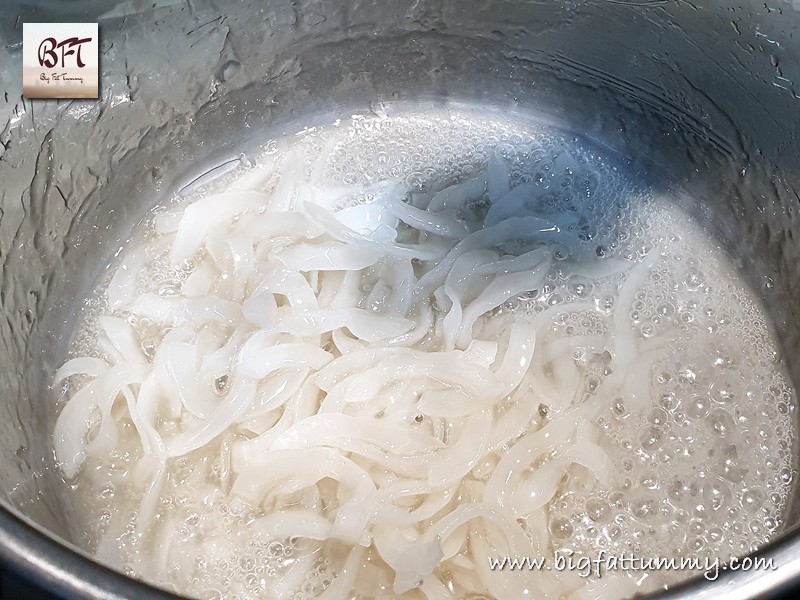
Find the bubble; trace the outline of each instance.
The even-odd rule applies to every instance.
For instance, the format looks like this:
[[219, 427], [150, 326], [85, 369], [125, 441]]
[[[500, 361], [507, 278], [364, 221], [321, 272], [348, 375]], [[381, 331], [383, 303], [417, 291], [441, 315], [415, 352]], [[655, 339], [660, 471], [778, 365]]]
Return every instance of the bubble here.
[[574, 530], [572, 525], [567, 519], [560, 518], [552, 520], [550, 527], [550, 530], [553, 536], [557, 539], [568, 539], [572, 537]]
[[707, 421], [709, 426], [714, 433], [721, 437], [725, 437], [731, 435], [736, 428], [736, 422], [729, 412], [721, 408], [717, 408], [710, 412]]
[[686, 411], [689, 417], [696, 419], [700, 419], [705, 417], [709, 414], [712, 404], [711, 400], [708, 397], [700, 395], [693, 395], [688, 403]]

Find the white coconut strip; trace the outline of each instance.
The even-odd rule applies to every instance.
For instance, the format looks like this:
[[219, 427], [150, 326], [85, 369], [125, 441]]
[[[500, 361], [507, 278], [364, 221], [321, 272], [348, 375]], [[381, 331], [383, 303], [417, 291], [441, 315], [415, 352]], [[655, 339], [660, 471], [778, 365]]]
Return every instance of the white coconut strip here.
[[199, 200], [186, 207], [175, 237], [174, 243], [170, 249], [170, 259], [173, 264], [178, 264], [182, 261], [194, 255], [203, 245], [207, 237], [211, 232], [229, 225], [235, 216], [248, 211], [254, 211], [267, 206], [270, 202], [269, 196], [256, 192], [248, 192], [240, 191], [213, 195]]
[[[101, 429], [104, 421], [110, 419], [111, 407], [124, 386], [143, 381], [146, 367], [131, 365], [119, 365], [103, 372], [72, 396], [60, 413], [54, 428], [53, 439], [55, 454], [61, 468], [66, 477], [71, 478], [75, 476], [87, 457], [87, 433], [95, 421], [99, 416]], [[102, 436], [114, 435], [109, 428], [114, 426], [108, 422]], [[97, 449], [99, 444], [94, 444]]]
[[324, 229], [309, 219], [306, 215], [296, 212], [278, 212], [270, 211], [263, 214], [257, 215], [250, 221], [244, 225], [238, 226], [237, 230], [246, 237], [253, 240], [256, 244], [271, 240], [278, 239], [282, 241], [287, 239], [295, 241], [315, 239], [324, 233]]
[[276, 325], [276, 330], [290, 333], [299, 337], [305, 337], [319, 335], [344, 327], [348, 329], [356, 338], [370, 343], [397, 337], [407, 332], [413, 327], [413, 322], [401, 317], [380, 315], [369, 311], [357, 308], [342, 308], [301, 313], [283, 318]]
[[105, 361], [99, 358], [87, 357], [78, 357], [69, 360], [57, 370], [53, 378], [53, 386], [68, 378], [77, 375], [87, 375], [92, 377], [96, 377], [109, 369], [110, 365]]
[[593, 418], [599, 408], [588, 403], [585, 403], [570, 410], [554, 419], [537, 431], [523, 438], [508, 450], [494, 469], [486, 485], [483, 497], [485, 502], [503, 506], [510, 505], [514, 491], [514, 482], [519, 480], [523, 471], [530, 467], [539, 457], [568, 441], [574, 435], [579, 424], [585, 420]]
[[154, 294], [142, 294], [135, 300], [131, 309], [135, 314], [149, 318], [157, 322], [178, 327], [189, 324], [197, 326], [210, 322], [217, 322], [230, 325], [236, 324], [242, 319], [241, 304], [216, 297], [206, 297], [186, 299], [171, 297], [164, 297]]
[[510, 182], [510, 171], [508, 163], [496, 152], [491, 152], [489, 158], [487, 168], [487, 190], [490, 201], [494, 202], [508, 194], [511, 189]]
[[147, 260], [147, 245], [141, 244], [127, 251], [121, 263], [114, 272], [106, 292], [109, 308], [113, 310], [122, 308], [129, 305], [134, 299], [136, 295], [136, 279], [139, 273], [144, 270]]
[[485, 454], [492, 418], [490, 411], [485, 410], [467, 418], [457, 435], [455, 441], [448, 443], [447, 447], [428, 460], [428, 481], [434, 486], [444, 486], [460, 480], [472, 469]]
[[148, 360], [141, 348], [141, 343], [137, 334], [132, 327], [125, 319], [108, 315], [102, 315], [98, 318], [98, 322], [107, 338], [120, 355], [122, 362], [139, 365], [146, 364]]
[[448, 239], [459, 240], [467, 236], [471, 231], [467, 224], [452, 218], [426, 210], [422, 210], [414, 207], [399, 198], [392, 197], [385, 200], [387, 208], [398, 218], [412, 227]]
[[254, 405], [252, 410], [247, 418], [255, 418], [267, 413], [272, 412], [281, 407], [296, 394], [308, 376], [309, 369], [303, 368], [301, 369], [283, 369], [279, 372], [272, 375], [260, 385], [259, 394], [260, 398]]
[[165, 440], [166, 454], [171, 457], [184, 455], [211, 442], [235, 423], [251, 408], [255, 397], [256, 385], [251, 379], [241, 376], [235, 378], [228, 393], [210, 414], [198, 424], [183, 432]]
[[472, 338], [472, 332], [475, 321], [482, 315], [496, 308], [506, 301], [532, 289], [536, 289], [543, 284], [546, 271], [546, 266], [533, 273], [511, 273], [499, 276], [493, 280], [470, 305], [464, 309], [462, 320], [457, 338], [457, 345], [462, 348], [466, 347]]
[[445, 255], [450, 244], [442, 243], [436, 243], [433, 239], [423, 244], [407, 245], [378, 240], [373, 240], [348, 227], [337, 219], [335, 215], [319, 206], [310, 203], [305, 205], [305, 210], [312, 219], [324, 227], [328, 235], [341, 242], [347, 243], [366, 250], [377, 250], [384, 256], [394, 256], [400, 258], [427, 260], [435, 260]]
[[235, 371], [253, 379], [262, 379], [271, 373], [279, 369], [310, 369], [317, 370], [332, 360], [334, 356], [315, 345], [306, 343], [290, 343], [273, 345], [269, 344], [271, 340], [270, 332], [265, 332], [263, 336], [252, 336], [242, 347], [238, 356]]
[[203, 382], [199, 376], [200, 366], [200, 358], [196, 345], [180, 342], [164, 342], [159, 348], [154, 359], [154, 373], [161, 387], [172, 397], [178, 398], [184, 409], [195, 417], [204, 418], [208, 416], [219, 403], [220, 399], [215, 392], [210, 382]]
[[636, 357], [636, 340], [634, 330], [630, 325], [628, 316], [637, 291], [646, 281], [652, 268], [660, 257], [660, 249], [654, 247], [642, 260], [639, 264], [635, 265], [621, 286], [613, 312], [615, 337], [612, 343], [612, 351], [615, 366], [620, 369], [631, 367]]
[[266, 515], [255, 520], [249, 527], [254, 535], [260, 535], [268, 539], [274, 539], [278, 540], [295, 537], [299, 537], [320, 540], [329, 539], [333, 525], [329, 521], [318, 513], [310, 510], [283, 510]]
[[420, 286], [427, 290], [432, 291], [441, 285], [445, 280], [448, 272], [457, 258], [467, 251], [493, 248], [504, 242], [515, 240], [554, 240], [563, 239], [570, 240], [575, 235], [570, 232], [562, 232], [555, 224], [536, 217], [514, 217], [501, 222], [494, 226], [479, 230], [471, 234], [456, 244], [438, 264], [424, 275], [420, 280]]
[[313, 245], [304, 243], [293, 245], [276, 253], [275, 258], [288, 267], [304, 272], [313, 271], [346, 270], [359, 270], [372, 265], [379, 261], [384, 255], [378, 248], [371, 248], [361, 247], [340, 242], [327, 242]]
[[[283, 493], [289, 493], [314, 485], [324, 478], [330, 478], [347, 487], [350, 494], [350, 502], [355, 503], [361, 502], [376, 489], [372, 479], [367, 472], [351, 460], [344, 457], [334, 449], [314, 447], [305, 449], [276, 451], [252, 458], [250, 463], [237, 476], [231, 491], [236, 496], [254, 506], [260, 505], [268, 495], [280, 487]], [[304, 465], [304, 469], [298, 470], [296, 465]]]
[[245, 320], [260, 328], [268, 328], [273, 327], [277, 319], [277, 312], [278, 308], [273, 293], [266, 291], [262, 291], [253, 295], [242, 303], [242, 314]]
[[473, 201], [480, 200], [487, 191], [488, 181], [486, 172], [482, 172], [474, 178], [455, 184], [440, 191], [434, 195], [427, 206], [427, 210], [432, 213], [437, 213], [445, 210], [453, 212], [464, 207], [468, 202]]

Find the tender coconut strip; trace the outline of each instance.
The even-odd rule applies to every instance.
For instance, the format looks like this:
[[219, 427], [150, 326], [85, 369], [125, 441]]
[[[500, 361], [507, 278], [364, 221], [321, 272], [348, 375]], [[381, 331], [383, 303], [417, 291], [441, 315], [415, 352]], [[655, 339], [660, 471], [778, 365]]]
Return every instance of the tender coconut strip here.
[[428, 481], [435, 486], [445, 486], [461, 480], [468, 473], [472, 470], [485, 453], [492, 421], [492, 416], [488, 409], [467, 417], [455, 442], [449, 443], [445, 449], [437, 453], [428, 462]]
[[439, 565], [443, 557], [442, 544], [460, 526], [475, 519], [485, 519], [502, 532], [508, 556], [531, 554], [532, 546], [530, 541], [511, 516], [496, 509], [478, 504], [473, 504], [460, 507], [438, 521], [414, 541], [407, 541], [386, 526], [375, 526], [374, 542], [381, 556], [396, 572], [394, 592], [400, 594], [414, 588]]
[[453, 596], [448, 588], [438, 578], [433, 575], [425, 577], [422, 584], [419, 588], [428, 600], [453, 600]]
[[166, 452], [168, 457], [182, 456], [207, 444], [212, 441], [240, 419], [251, 407], [255, 398], [256, 386], [254, 381], [244, 376], [233, 377], [234, 380], [228, 393], [206, 419], [201, 420], [199, 424], [181, 433], [166, 440]]
[[316, 271], [359, 270], [370, 266], [378, 262], [385, 255], [377, 248], [370, 248], [338, 242], [325, 242], [320, 244], [309, 244], [305, 243], [297, 244], [281, 250], [276, 253], [276, 259], [288, 267], [303, 272]]
[[256, 456], [263, 452], [265, 448], [270, 448], [275, 440], [293, 425], [315, 414], [319, 405], [320, 391], [306, 380], [290, 403], [284, 406], [283, 412], [273, 426], [255, 438], [244, 441], [239, 441], [232, 444], [231, 453], [231, 459], [232, 469], [236, 472], [240, 471]]
[[487, 173], [484, 171], [475, 177], [454, 185], [448, 187], [440, 191], [434, 195], [427, 206], [427, 210], [432, 213], [437, 213], [443, 211], [455, 212], [462, 208], [469, 202], [480, 200], [487, 191], [488, 183]]
[[248, 419], [255, 418], [280, 408], [296, 394], [308, 376], [309, 369], [304, 368], [300, 369], [283, 369], [279, 372], [271, 375], [267, 381], [261, 384], [261, 390], [260, 401], [256, 403], [248, 415]]
[[335, 217], [342, 225], [372, 241], [381, 242], [395, 242], [397, 235], [397, 218], [388, 210], [383, 201], [369, 203], [346, 207], [334, 212]]
[[470, 305], [465, 308], [462, 320], [457, 337], [457, 345], [462, 348], [467, 346], [470, 342], [474, 323], [480, 316], [497, 307], [507, 300], [533, 288], [537, 288], [543, 284], [547, 268], [539, 268], [533, 275], [529, 273], [511, 273], [499, 276], [488, 285], [478, 297]]
[[307, 280], [300, 272], [292, 269], [285, 269], [271, 265], [267, 265], [257, 271], [255, 276], [260, 282], [256, 289], [256, 293], [267, 292], [285, 296], [292, 309], [307, 310], [315, 310], [319, 307], [317, 295]]
[[[379, 501], [376, 508], [375, 521], [398, 527], [404, 527], [431, 519], [455, 499], [455, 487], [437, 487], [421, 481], [402, 481], [382, 488], [378, 491]], [[420, 505], [411, 510], [393, 505], [395, 500], [422, 495], [424, 499]]]
[[329, 587], [317, 597], [320, 600], [340, 600], [347, 597], [351, 594], [362, 568], [366, 551], [364, 547], [356, 546], [350, 553], [344, 565], [337, 576]]
[[441, 544], [446, 540], [463, 525], [475, 519], [482, 519], [496, 527], [501, 534], [508, 549], [512, 556], [519, 552], [523, 554], [530, 550], [537, 551], [542, 550], [536, 544], [536, 540], [529, 538], [521, 528], [513, 514], [498, 507], [476, 502], [462, 505], [437, 521], [418, 539], [422, 543], [428, 543], [437, 539]]
[[[462, 356], [465, 360], [485, 368], [490, 368], [497, 358], [498, 346], [497, 342], [474, 339], [463, 352]], [[497, 376], [504, 382], [504, 375], [498, 373]]]
[[263, 452], [299, 449], [321, 446], [332, 447], [342, 452], [351, 453], [360, 456], [406, 477], [422, 478], [426, 473], [424, 459], [433, 452], [442, 451], [444, 444], [430, 436], [412, 429], [387, 426], [379, 422], [349, 416], [343, 414], [327, 413], [310, 417], [296, 424], [280, 435], [268, 446], [264, 443], [259, 446], [253, 441], [247, 450], [249, 456]]
[[624, 369], [631, 366], [636, 358], [636, 343], [633, 328], [628, 325], [628, 314], [633, 303], [636, 291], [646, 282], [652, 268], [660, 257], [660, 249], [654, 247], [642, 260], [639, 264], [635, 265], [621, 286], [613, 312], [615, 337], [612, 343], [613, 347], [612, 352], [617, 369]]
[[215, 349], [208, 347], [205, 352], [200, 352], [202, 359], [199, 375], [204, 378], [214, 381], [221, 377], [228, 375], [232, 368], [234, 359], [238, 354], [244, 342], [256, 338], [264, 345], [277, 343], [280, 335], [270, 330], [262, 330], [254, 333], [250, 327], [244, 326], [237, 329], [223, 345]]
[[138, 315], [147, 317], [157, 322], [178, 327], [186, 325], [198, 326], [213, 321], [231, 325], [237, 324], [242, 318], [241, 304], [212, 296], [208, 297], [185, 299], [173, 297], [164, 297], [149, 293], [138, 296], [134, 302], [131, 311]]
[[457, 258], [466, 252], [474, 250], [493, 248], [502, 243], [514, 240], [540, 240], [569, 238], [575, 235], [569, 232], [562, 232], [556, 224], [537, 217], [515, 217], [506, 220], [494, 226], [479, 230], [471, 234], [456, 244], [437, 264], [420, 279], [419, 285], [425, 289], [432, 291], [443, 284], [450, 269]]
[[[363, 299], [362, 280], [362, 274], [352, 271], [341, 274], [342, 278], [334, 277], [335, 273], [326, 273], [323, 278], [322, 285], [318, 297], [319, 301], [327, 309], [349, 309]], [[379, 311], [365, 311], [371, 314], [374, 314]]]
[[423, 244], [407, 245], [372, 239], [353, 230], [338, 220], [336, 216], [323, 208], [312, 203], [306, 203], [305, 210], [310, 217], [325, 228], [327, 234], [339, 241], [354, 245], [359, 248], [376, 250], [384, 256], [394, 256], [400, 258], [426, 260], [435, 260], [445, 255], [450, 245], [449, 243], [437, 243], [433, 239]]
[[406, 315], [416, 320], [416, 325], [408, 332], [391, 340], [387, 340], [386, 344], [390, 346], [395, 346], [410, 347], [422, 341], [429, 333], [434, 325], [435, 318], [433, 309], [429, 303], [420, 301], [422, 297], [420, 293], [417, 285], [415, 285], [413, 296], [416, 302]]
[[242, 314], [245, 320], [254, 325], [264, 329], [273, 327], [277, 319], [277, 314], [278, 308], [273, 293], [266, 291], [262, 291], [253, 295], [242, 303]]
[[410, 350], [401, 348], [379, 347], [375, 348], [369, 347], [359, 351], [348, 353], [334, 360], [321, 369], [313, 378], [314, 383], [324, 391], [329, 391], [337, 384], [351, 376], [371, 369], [386, 357], [401, 356]]
[[77, 375], [87, 375], [92, 377], [96, 377], [109, 369], [110, 367], [107, 362], [99, 358], [87, 357], [77, 357], [68, 361], [57, 370], [53, 378], [53, 386], [70, 377]]
[[181, 295], [188, 298], [197, 298], [212, 295], [215, 283], [220, 274], [217, 268], [209, 262], [204, 261], [199, 264], [183, 283], [180, 290]]
[[505, 410], [500, 417], [496, 419], [491, 431], [487, 450], [487, 454], [495, 453], [504, 445], [521, 435], [533, 427], [533, 423], [543, 399], [538, 390], [534, 391], [534, 385], [531, 381], [533, 377], [528, 373], [524, 381], [512, 393], [509, 400], [511, 407]]
[[561, 454], [566, 461], [585, 467], [591, 474], [596, 479], [604, 486], [608, 485], [610, 480], [610, 475], [612, 466], [606, 454], [603, 450], [597, 443], [584, 439], [579, 441], [573, 446]]
[[245, 298], [248, 282], [256, 268], [256, 260], [254, 254], [253, 243], [252, 239], [240, 234], [232, 234], [225, 237], [226, 242], [233, 262], [233, 295], [231, 299], [240, 302]]
[[121, 318], [107, 315], [103, 315], [98, 318], [98, 322], [107, 338], [120, 355], [120, 362], [139, 365], [146, 364], [148, 360], [141, 348], [140, 342], [136, 333], [128, 322]]
[[317, 370], [332, 360], [333, 356], [316, 345], [305, 343], [289, 343], [272, 345], [271, 332], [267, 331], [253, 335], [242, 347], [238, 356], [235, 371], [247, 377], [258, 380], [264, 378], [275, 371], [281, 369], [308, 369]]
[[[561, 215], [533, 215], [524, 202], [527, 183], [511, 190], [507, 162], [492, 153], [486, 171], [474, 179], [431, 194], [416, 194], [406, 203], [396, 182], [382, 182], [370, 189], [314, 187], [283, 173], [273, 193], [206, 198], [184, 214], [155, 219], [165, 236], [144, 248], [117, 277], [108, 300], [174, 329], [161, 339], [151, 368], [134, 331], [122, 320], [107, 316], [102, 341], [112, 363], [142, 366], [139, 379], [116, 389], [105, 361], [67, 363], [56, 375], [62, 379], [80, 373], [95, 377], [93, 391], [62, 416], [81, 437], [66, 435], [61, 445], [73, 454], [108, 451], [116, 433], [110, 409], [121, 392], [145, 452], [133, 478], [147, 493], [137, 516], [137, 532], [145, 533], [155, 513], [168, 456], [180, 456], [222, 437], [221, 495], [228, 494], [226, 473], [235, 472], [231, 494], [272, 512], [252, 524], [260, 537], [305, 537], [367, 546], [372, 541], [390, 568], [371, 562], [393, 580], [395, 593], [416, 588], [415, 596], [448, 599], [452, 593], [435, 574], [440, 564], [467, 594], [489, 593], [501, 599], [557, 594], [553, 576], [542, 572], [516, 578], [488, 572], [488, 553], [527, 555], [549, 548], [545, 510], [565, 474], [604, 481], [611, 468], [588, 421], [600, 410], [588, 400], [580, 405], [567, 379], [574, 379], [572, 351], [577, 347], [603, 348], [603, 338], [564, 338], [533, 347], [561, 312], [597, 309], [592, 301], [555, 306], [524, 324], [504, 315], [485, 321], [482, 317], [518, 293], [540, 288], [550, 264], [550, 248], [537, 247], [540, 242], [560, 242], [576, 253], [574, 220]], [[136, 274], [159, 243], [198, 264], [177, 297], [136, 296]], [[560, 272], [596, 280], [626, 271], [625, 261], [588, 260], [560, 263]], [[368, 556], [357, 546], [343, 572], [325, 592], [329, 600], [351, 594]], [[636, 400], [649, 392], [649, 368], [627, 378], [617, 367], [602, 383]], [[460, 220], [474, 201], [488, 197], [493, 203], [481, 230]], [[631, 301], [650, 270], [636, 265], [622, 286], [614, 317], [628, 295]], [[168, 409], [185, 430], [164, 442], [155, 427]], [[281, 590], [298, 589], [308, 565], [301, 560], [289, 568]], [[337, 481], [338, 507], [320, 508], [329, 481]], [[299, 153], [287, 157], [283, 167], [303, 175], [308, 171]], [[83, 434], [100, 414], [99, 433], [88, 445]], [[569, 164], [569, 155], [556, 159], [557, 177]], [[214, 392], [225, 380], [230, 391], [222, 398]], [[541, 402], [548, 406], [547, 418], [536, 416]], [[497, 463], [486, 484], [479, 477]], [[154, 559], [168, 569], [165, 551]], [[262, 434], [243, 442], [241, 432]], [[546, 425], [526, 435], [543, 418]], [[644, 278], [633, 287], [633, 273]], [[528, 535], [516, 522], [525, 519]]]
[[297, 208], [301, 209], [309, 202], [321, 206], [327, 210], [334, 212], [350, 204], [354, 203], [357, 198], [369, 198], [374, 201], [376, 191], [379, 186], [386, 186], [394, 183], [385, 181], [377, 183], [375, 187], [363, 188], [359, 186], [331, 186], [330, 184], [321, 186], [310, 184], [302, 181], [297, 183]]
[[257, 244], [276, 239], [284, 240], [288, 239], [293, 241], [310, 240], [317, 238], [324, 233], [324, 229], [312, 221], [305, 214], [294, 212], [277, 212], [269, 211], [264, 214], [255, 215], [253, 219], [243, 225], [239, 225], [236, 229], [245, 237], [252, 240]]
[[[231, 493], [253, 506], [261, 505], [267, 496], [280, 488], [285, 493], [290, 493], [316, 484], [324, 478], [330, 478], [350, 489], [351, 495], [348, 504], [359, 504], [375, 491], [375, 485], [368, 473], [351, 460], [344, 457], [334, 449], [317, 447], [304, 449], [275, 451], [267, 454], [252, 457], [251, 463], [236, 476]], [[298, 470], [297, 465], [304, 465], [303, 470]]]
[[[656, 361], [664, 357], [664, 353], [656, 353], [651, 354], [647, 353], [637, 358], [636, 368], [632, 368], [626, 372], [622, 389], [622, 394], [630, 410], [646, 410], [652, 408], [653, 397], [651, 392], [653, 371], [653, 367]], [[615, 372], [620, 372], [623, 370], [619, 369]]]
[[339, 328], [331, 332], [332, 342], [338, 351], [343, 355], [345, 355], [362, 351], [367, 348], [367, 344], [351, 335], [349, 331], [343, 328]]
[[292, 211], [297, 209], [296, 203], [298, 190], [296, 182], [303, 180], [306, 168], [302, 154], [299, 149], [293, 149], [286, 154], [276, 169], [278, 176], [278, 182], [271, 196], [269, 207], [270, 211]]
[[492, 226], [506, 219], [514, 217], [534, 216], [552, 221], [564, 229], [575, 226], [580, 222], [577, 214], [563, 213], [558, 214], [544, 213], [536, 207], [541, 196], [549, 190], [543, 188], [539, 183], [523, 183], [512, 189], [493, 203], [486, 215], [484, 222], [485, 226]]
[[371, 371], [359, 373], [350, 376], [331, 388], [321, 408], [322, 412], [340, 412], [346, 404], [356, 402], [368, 402], [386, 386], [395, 381], [415, 380], [432, 381], [438, 390], [441, 386], [447, 386], [451, 389], [461, 391], [466, 395], [481, 398], [502, 398], [503, 385], [491, 371], [476, 365], [467, 370], [458, 370], [463, 358], [463, 352], [439, 353], [424, 353], [411, 351], [385, 359]]
[[494, 403], [490, 399], [471, 396], [459, 390], [447, 389], [431, 390], [423, 391], [417, 406], [420, 412], [425, 415], [433, 417], [454, 418], [463, 417], [488, 408]]
[[420, 585], [424, 577], [429, 576], [440, 563], [443, 555], [439, 541], [434, 539], [423, 543], [416, 541], [408, 541], [406, 531], [375, 524], [374, 528], [373, 541], [374, 545], [381, 557], [392, 569], [395, 573], [393, 588], [394, 594], [402, 594]]
[[198, 200], [186, 207], [175, 237], [174, 243], [170, 249], [170, 259], [173, 264], [178, 264], [182, 261], [193, 256], [203, 245], [207, 237], [212, 231], [222, 229], [230, 225], [235, 216], [245, 212], [254, 211], [267, 206], [270, 202], [270, 196], [257, 192], [245, 192], [241, 191], [217, 194]]
[[141, 244], [126, 252], [123, 260], [114, 273], [106, 291], [106, 295], [110, 309], [119, 309], [129, 305], [134, 299], [136, 295], [136, 279], [138, 274], [144, 270], [148, 257], [146, 245]]
[[364, 307], [368, 310], [376, 312], [386, 312], [386, 307], [392, 290], [391, 285], [381, 278], [371, 288], [364, 302]]
[[390, 285], [392, 292], [387, 302], [387, 309], [392, 310], [401, 315], [406, 316], [413, 303], [415, 295], [415, 285], [417, 281], [417, 277], [415, 276], [413, 264], [411, 260], [398, 259], [396, 260], [389, 260], [386, 269], [388, 271], [387, 275], [391, 277], [391, 284]]
[[145, 492], [136, 517], [136, 527], [141, 532], [145, 532], [151, 527], [159, 500], [166, 469], [166, 450], [162, 439], [155, 427], [159, 403], [159, 396], [152, 375], [141, 384], [138, 397], [134, 402], [127, 392], [127, 388], [122, 388], [128, 404], [129, 413], [140, 435], [146, 453], [144, 461], [137, 466], [144, 466], [149, 462], [151, 469], [148, 481], [145, 486]]
[[417, 208], [405, 202], [398, 197], [387, 196], [384, 201], [388, 210], [399, 219], [418, 230], [427, 232], [447, 239], [460, 240], [472, 232], [466, 223], [446, 216]]
[[499, 199], [507, 195], [511, 190], [510, 179], [510, 170], [507, 162], [495, 152], [491, 152], [489, 158], [486, 172], [487, 174], [487, 190], [489, 198], [493, 203]]
[[500, 506], [506, 506], [513, 503], [515, 483], [521, 478], [523, 472], [531, 466], [540, 457], [566, 442], [574, 435], [579, 424], [585, 420], [593, 418], [599, 408], [587, 402], [569, 410], [548, 423], [537, 431], [521, 439], [507, 451], [495, 468], [486, 484], [483, 497], [485, 503], [495, 503]]
[[545, 506], [553, 497], [560, 486], [562, 478], [570, 465], [570, 460], [557, 459], [549, 461], [537, 468], [531, 476], [518, 482], [515, 490], [511, 493], [508, 503], [510, 510], [519, 517], [523, 517], [529, 515]]
[[262, 536], [267, 539], [284, 539], [292, 537], [299, 537], [318, 540], [327, 540], [330, 536], [333, 524], [318, 513], [310, 510], [297, 509], [278, 511], [256, 519], [249, 527], [253, 534]]
[[99, 451], [115, 440], [109, 440], [116, 432], [114, 424], [109, 422], [104, 426], [103, 421], [109, 421], [112, 406], [123, 387], [143, 380], [145, 375], [145, 367], [134, 365], [120, 365], [107, 369], [73, 395], [60, 413], [55, 425], [53, 437], [55, 454], [66, 477], [71, 478], [75, 476], [85, 460], [87, 453], [87, 444], [86, 435], [92, 425], [95, 415], [99, 413], [101, 430], [95, 438], [94, 450]]
[[171, 398], [178, 398], [184, 409], [194, 416], [200, 418], [206, 418], [219, 403], [220, 399], [216, 394], [210, 382], [202, 381], [199, 375], [200, 357], [195, 345], [183, 342], [165, 342], [160, 345], [153, 362], [153, 371], [160, 385]]
[[269, 448], [273, 450], [286, 450], [320, 446], [345, 447], [357, 442], [362, 442], [383, 453], [393, 453], [397, 458], [416, 457], [441, 450], [444, 446], [441, 442], [422, 432], [409, 428], [392, 427], [375, 420], [362, 419], [343, 414], [330, 413], [314, 415], [296, 424], [276, 439]]
[[299, 337], [306, 337], [319, 335], [345, 327], [357, 338], [372, 343], [400, 336], [410, 330], [413, 326], [413, 322], [401, 317], [380, 315], [360, 308], [342, 308], [301, 313], [285, 317], [276, 324], [276, 331], [287, 332]]
[[[445, 279], [443, 286], [443, 292], [450, 301], [450, 308], [441, 323], [441, 334], [443, 338], [443, 349], [450, 350], [455, 349], [456, 337], [463, 321], [463, 305], [473, 299], [478, 284], [485, 284], [490, 279], [488, 274], [477, 275], [478, 270], [482, 265], [495, 263], [500, 255], [496, 251], [481, 249], [466, 252], [454, 260], [452, 267]], [[439, 295], [439, 289], [435, 294]]]

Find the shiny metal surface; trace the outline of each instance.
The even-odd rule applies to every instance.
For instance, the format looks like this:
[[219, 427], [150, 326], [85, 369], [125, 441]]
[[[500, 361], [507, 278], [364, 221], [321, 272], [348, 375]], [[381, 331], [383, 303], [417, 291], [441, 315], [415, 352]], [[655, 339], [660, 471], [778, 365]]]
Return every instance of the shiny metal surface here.
[[[0, 29], [0, 307], [0, 559], [56, 592], [84, 598], [165, 598], [170, 596], [97, 565], [71, 547], [70, 509], [54, 466], [49, 437], [55, 417], [47, 382], [63, 354], [84, 293], [146, 210], [165, 195], [242, 154], [269, 135], [334, 114], [392, 111], [395, 103], [480, 104], [492, 110], [534, 114], [592, 138], [629, 159], [672, 194], [685, 197], [687, 205], [731, 253], [770, 307], [794, 382], [800, 384], [800, 222], [800, 141], [797, 136], [800, 119], [800, 4], [781, 0], [674, 0], [399, 0], [395, 2], [315, 0], [294, 4], [269, 0], [128, 0], [124, 2], [27, 0], [4, 3]], [[101, 101], [30, 101], [21, 98], [21, 22], [99, 21], [101, 34]], [[800, 512], [795, 501], [784, 537], [761, 553], [775, 558], [776, 571], [726, 572], [716, 582], [695, 581], [670, 591], [666, 597], [754, 598], [800, 580]]]

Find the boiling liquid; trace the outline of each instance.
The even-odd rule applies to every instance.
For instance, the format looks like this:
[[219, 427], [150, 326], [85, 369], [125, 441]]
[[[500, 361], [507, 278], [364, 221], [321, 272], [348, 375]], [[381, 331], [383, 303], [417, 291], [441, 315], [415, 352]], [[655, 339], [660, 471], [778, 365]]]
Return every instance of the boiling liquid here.
[[[272, 187], [291, 156], [303, 156], [293, 176], [337, 186], [365, 186], [388, 179], [403, 180], [414, 198], [481, 172], [494, 151], [507, 163], [512, 187], [532, 183], [542, 188], [528, 208], [537, 214], [565, 216], [580, 242], [550, 247], [555, 258], [543, 285], [509, 301], [482, 318], [487, 336], [497, 324], [549, 315], [545, 334], [537, 339], [533, 362], [542, 387], [532, 390], [539, 414], [529, 427], [536, 430], [562, 405], [589, 396], [602, 407], [594, 422], [612, 467], [609, 480], [600, 482], [579, 465], [573, 468], [545, 509], [551, 544], [545, 555], [558, 551], [593, 557], [601, 550], [618, 555], [729, 558], [763, 546], [781, 527], [794, 473], [792, 457], [796, 403], [764, 310], [711, 238], [676, 206], [635, 181], [579, 139], [547, 127], [466, 114], [407, 114], [390, 118], [359, 116], [266, 144], [263, 152], [213, 188]], [[251, 526], [263, 512], [231, 497], [230, 445], [244, 434], [233, 431], [189, 455], [169, 460], [156, 518], [144, 536], [134, 521], [147, 479], [139, 463], [146, 460], [131, 420], [122, 415], [120, 445], [110, 457], [89, 458], [72, 485], [79, 514], [75, 525], [81, 544], [107, 563], [184, 594], [205, 598], [316, 598], [334, 581], [350, 548], [334, 543], [264, 536]], [[149, 220], [137, 236], [148, 245], [146, 266], [137, 276], [138, 293], [178, 294], [196, 266], [190, 262], [173, 267]], [[102, 284], [85, 306], [85, 322], [75, 337], [71, 356], [103, 356], [96, 319], [101, 314], [112, 314]], [[368, 550], [353, 596], [392, 595], [392, 583], [373, 548]], [[125, 315], [133, 323], [145, 354], [151, 354], [165, 332], [158, 323]], [[611, 358], [625, 342], [638, 357], [629, 373], [614, 372]], [[681, 579], [681, 572], [651, 572], [640, 588], [646, 591]], [[456, 577], [440, 572], [440, 578], [456, 598], [480, 597]], [[565, 267], [588, 255], [599, 265], [627, 264], [624, 270], [602, 267], [581, 272]], [[641, 281], [622, 298], [631, 265], [649, 263]], [[485, 482], [499, 458], [495, 455], [476, 466], [469, 478]], [[489, 204], [480, 200], [463, 208], [464, 220], [481, 220]], [[459, 551], [468, 562], [490, 557], [471, 557], [468, 543]], [[286, 577], [292, 566], [300, 564], [303, 577]], [[79, 389], [83, 380], [74, 377], [65, 393]], [[436, 346], [435, 334], [421, 343]], [[575, 589], [574, 578], [563, 591]]]

